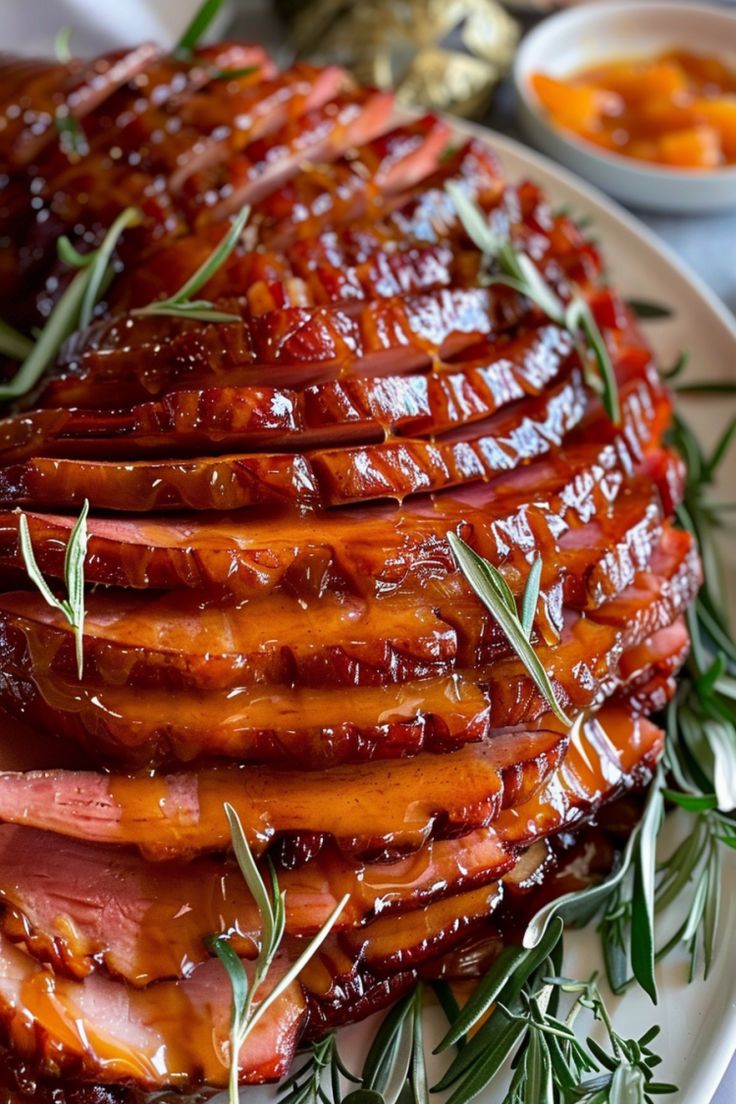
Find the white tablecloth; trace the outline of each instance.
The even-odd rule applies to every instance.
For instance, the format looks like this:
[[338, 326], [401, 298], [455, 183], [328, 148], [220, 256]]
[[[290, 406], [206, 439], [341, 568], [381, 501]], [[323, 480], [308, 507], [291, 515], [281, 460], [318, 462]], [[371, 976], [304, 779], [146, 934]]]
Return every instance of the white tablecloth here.
[[[0, 0], [2, 7], [2, 49], [23, 49], [27, 53], [50, 53], [56, 31], [65, 26], [74, 27], [74, 48], [81, 53], [104, 49], [121, 43], [150, 38], [163, 42], [173, 42], [192, 11], [196, 10], [199, 0], [125, 0], [118, 4], [100, 4], [99, 0]], [[696, 217], [661, 216], [638, 212], [645, 222], [665, 239], [672, 248], [736, 311], [736, 214]], [[242, 36], [266, 42], [271, 48], [277, 41], [277, 29], [270, 15], [266, 0], [241, 0], [234, 9], [237, 29]], [[487, 123], [514, 134], [513, 113], [505, 91], [498, 98]], [[733, 1104], [736, 1099], [736, 1062], [735, 1058], [712, 1104]], [[651, 297], [658, 298], [654, 287]]]

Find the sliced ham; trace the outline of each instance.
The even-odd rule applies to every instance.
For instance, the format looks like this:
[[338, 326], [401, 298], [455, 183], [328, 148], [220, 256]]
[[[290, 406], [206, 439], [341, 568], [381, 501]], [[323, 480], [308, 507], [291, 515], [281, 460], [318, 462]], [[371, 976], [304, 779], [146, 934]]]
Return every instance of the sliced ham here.
[[155, 402], [138, 405], [128, 411], [42, 410], [18, 414], [0, 421], [0, 463], [9, 463], [33, 454], [133, 458], [148, 454], [171, 456], [197, 450], [226, 452], [238, 447], [249, 451], [267, 447], [292, 450], [323, 444], [379, 440], [389, 433], [411, 436], [437, 434], [484, 419], [513, 402], [541, 392], [570, 360], [573, 349], [570, 336], [552, 325], [528, 332], [484, 356], [427, 374], [339, 379], [298, 390], [268, 387], [219, 388], [174, 392]]
[[[9, 712], [88, 747], [95, 753], [138, 765], [171, 760], [187, 761], [204, 755], [233, 757], [254, 761], [300, 763], [313, 768], [339, 763], [415, 754], [423, 748], [441, 751], [481, 739], [498, 727], [534, 724], [548, 708], [525, 668], [516, 657], [496, 658], [480, 639], [477, 645], [476, 666], [439, 678], [427, 678], [383, 686], [355, 686], [351, 691], [351, 716], [345, 717], [345, 690], [256, 686], [231, 689], [226, 696], [219, 692], [182, 691], [174, 698], [165, 690], [138, 690], [53, 675], [36, 656], [31, 675], [15, 667], [12, 653], [5, 651], [0, 679], [0, 698]], [[651, 561], [659, 573], [643, 572], [617, 598], [585, 616], [567, 619], [559, 642], [536, 647], [566, 708], [585, 709], [615, 692], [636, 670], [630, 666], [624, 676], [618, 671], [622, 654], [673, 623], [696, 594], [699, 581], [696, 553], [689, 535], [668, 529]]]
[[79, 120], [97, 107], [120, 86], [133, 78], [159, 56], [159, 49], [149, 42], [133, 49], [117, 51], [90, 62], [76, 62], [69, 65], [19, 65], [11, 60], [0, 68], [0, 94], [4, 108], [0, 154], [6, 164], [21, 166], [28, 164], [44, 146], [59, 136], [57, 120], [70, 117]]
[[[113, 686], [165, 686], [203, 690], [228, 690], [234, 687], [299, 684], [315, 687], [381, 685], [443, 675], [455, 668], [499, 658], [512, 650], [494, 618], [484, 609], [479, 616], [477, 599], [456, 571], [438, 581], [426, 580], [418, 594], [366, 598], [323, 589], [309, 596], [278, 593], [239, 602], [197, 591], [148, 596], [110, 592], [91, 594], [86, 604], [83, 643], [86, 678]], [[636, 545], [641, 543], [639, 571], [648, 566], [657, 537], [663, 536], [655, 514], [648, 510], [624, 547], [635, 546], [625, 563], [614, 546], [599, 563], [594, 538], [600, 529], [593, 523], [569, 534], [577, 539], [568, 542], [576, 555], [548, 561], [542, 572], [537, 634], [560, 633], [559, 590], [577, 592], [581, 585], [578, 578], [565, 575], [565, 568], [578, 570], [583, 579], [593, 574], [593, 596], [607, 593], [608, 601], [623, 590], [625, 573], [635, 576]], [[11, 592], [0, 596], [0, 652], [4, 668], [40, 676], [53, 672], [68, 678], [77, 676], [74, 632], [68, 621], [36, 592]], [[607, 607], [589, 600], [586, 605], [604, 619]], [[610, 618], [610, 623], [619, 626], [618, 610]], [[511, 577], [517, 590], [522, 580]]]
[[[3, 920], [5, 932], [60, 973], [83, 978], [103, 963], [109, 972], [139, 986], [164, 977], [185, 976], [207, 957], [202, 931], [232, 932], [239, 954], [250, 955], [261, 922], [237, 867], [201, 857], [185, 865], [174, 863], [153, 866], [131, 851], [50, 835], [30, 828], [0, 827], [0, 896], [9, 908]], [[595, 721], [589, 721], [536, 798], [500, 815], [492, 827], [455, 840], [434, 840], [418, 854], [390, 864], [357, 864], [328, 847], [304, 867], [279, 872], [279, 885], [286, 893], [288, 934], [306, 936], [319, 930], [346, 891], [351, 896], [334, 932], [369, 924], [363, 935], [359, 931], [347, 946], [367, 956], [373, 969], [404, 967], [408, 962], [395, 959], [403, 937], [395, 915], [418, 909], [419, 925], [426, 925], [424, 907], [442, 897], [445, 915], [469, 914], [454, 894], [469, 894], [504, 876], [513, 866], [521, 832], [526, 846], [536, 837], [574, 825], [594, 807], [644, 780], [661, 752], [662, 734], [656, 727], [618, 707], [607, 706]], [[488, 916], [490, 902], [480, 894], [481, 915]]]
[[[29, 504], [70, 509], [88, 500], [95, 509], [132, 512], [186, 509], [222, 511], [258, 507], [306, 510], [422, 494], [489, 479], [525, 464], [559, 446], [585, 418], [588, 396], [581, 370], [577, 368], [537, 398], [516, 404], [483, 422], [433, 442], [417, 439], [397, 439], [371, 445], [288, 453], [252, 453], [176, 460], [96, 461], [39, 457], [0, 468], [0, 506], [11, 507]], [[643, 379], [634, 379], [622, 389], [621, 402], [628, 444], [637, 451], [639, 460], [666, 423], [671, 406], [658, 385]], [[599, 439], [615, 440], [616, 432], [601, 407], [594, 403], [582, 430], [571, 439], [576, 443]]]
[[[101, 1080], [107, 1083], [135, 1084], [146, 1090], [186, 1087], [203, 1080], [214, 1086], [225, 1087], [228, 1076], [227, 1041], [229, 1036], [232, 990], [223, 965], [210, 959], [183, 981], [168, 981], [140, 992], [97, 974], [81, 982], [56, 976], [30, 959], [3, 937], [0, 941], [0, 1022], [8, 1042], [42, 1073]], [[295, 982], [280, 996], [253, 1031], [240, 1056], [240, 1083], [255, 1084], [277, 1080], [287, 1072], [305, 1023], [306, 1008], [299, 984]], [[277, 960], [266, 986], [275, 984], [288, 962]]]
[[[314, 774], [252, 767], [211, 768], [188, 774], [107, 776], [90, 772], [0, 773], [0, 821], [47, 829], [76, 838], [135, 845], [152, 858], [162, 859], [230, 848], [230, 836], [222, 803], [229, 801], [239, 812], [249, 844], [259, 854], [275, 836], [286, 833], [332, 836], [342, 851], [364, 855], [396, 855], [416, 849], [430, 838], [443, 838], [489, 824], [504, 806], [525, 800], [541, 786], [564, 753], [565, 738], [557, 732], [540, 730], [495, 737], [450, 754], [334, 768]], [[410, 808], [406, 808], [406, 793], [415, 795]]]
[[[493, 562], [524, 571], [529, 555], [538, 550], [547, 560], [552, 547], [576, 582], [565, 593], [570, 605], [596, 604], [631, 581], [632, 573], [645, 567], [663, 510], [668, 513], [682, 497], [682, 466], [672, 454], [654, 450], [647, 455], [646, 474], [636, 475], [622, 439], [614, 446], [568, 450], [564, 466], [546, 458], [529, 467], [539, 479], [533, 501], [516, 485], [523, 473], [516, 472], [503, 492], [483, 485], [474, 487], [472, 500], [457, 500], [447, 492], [424, 504], [416, 500], [399, 508], [375, 507], [363, 511], [349, 510], [323, 517], [284, 518], [277, 533], [270, 522], [251, 520], [246, 526], [236, 515], [206, 519], [90, 519], [86, 578], [91, 582], [137, 588], [211, 588], [252, 598], [279, 588], [308, 597], [333, 589], [369, 595], [416, 589], [455, 570], [444, 535], [454, 529]], [[36, 559], [45, 574], [63, 578], [64, 547], [75, 518], [27, 513]], [[0, 561], [7, 569], [22, 569], [18, 540], [18, 513], [0, 514]], [[589, 576], [575, 570], [578, 548], [587, 556], [591, 547], [605, 549], [600, 564]], [[370, 541], [365, 540], [362, 525], [370, 525]], [[616, 533], [616, 544], [609, 543], [609, 533]]]

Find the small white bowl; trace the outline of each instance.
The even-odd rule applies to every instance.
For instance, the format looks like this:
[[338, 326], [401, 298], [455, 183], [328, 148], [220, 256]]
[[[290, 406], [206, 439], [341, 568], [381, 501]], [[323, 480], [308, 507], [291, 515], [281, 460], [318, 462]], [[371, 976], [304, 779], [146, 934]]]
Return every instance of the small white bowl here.
[[686, 212], [707, 212], [736, 207], [736, 165], [709, 170], [663, 168], [610, 152], [576, 137], [550, 121], [531, 84], [532, 74], [542, 72], [561, 79], [595, 63], [619, 58], [651, 56], [675, 47], [717, 56], [736, 67], [736, 11], [701, 3], [680, 3], [669, 0], [600, 0], [567, 10], [541, 22], [524, 40], [516, 56], [513, 75], [520, 121], [529, 140], [556, 160], [624, 202], [651, 210]]

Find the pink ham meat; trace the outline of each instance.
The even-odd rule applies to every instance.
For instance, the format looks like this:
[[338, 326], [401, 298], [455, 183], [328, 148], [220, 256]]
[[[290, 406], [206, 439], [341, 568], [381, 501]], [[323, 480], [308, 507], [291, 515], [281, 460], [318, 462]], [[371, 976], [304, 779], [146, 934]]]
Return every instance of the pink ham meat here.
[[[184, 865], [173, 863], [153, 866], [131, 851], [48, 835], [31, 828], [0, 827], [0, 895], [9, 908], [4, 917], [5, 933], [61, 973], [82, 978], [103, 964], [109, 972], [139, 986], [167, 977], [185, 976], [207, 957], [208, 950], [200, 935], [204, 930], [232, 933], [240, 954], [251, 955], [260, 920], [237, 867], [201, 858]], [[326, 847], [309, 865], [279, 873], [280, 887], [286, 892], [287, 930], [291, 935], [310, 936], [325, 922], [345, 892], [351, 896], [334, 932], [367, 925], [367, 951], [375, 968], [381, 942], [386, 942], [374, 920], [383, 916], [396, 937], [396, 916], [490, 884], [513, 868], [522, 825], [527, 825], [524, 845], [531, 843], [539, 826], [546, 833], [574, 825], [593, 808], [643, 779], [661, 753], [662, 733], [644, 719], [633, 719], [625, 709], [609, 706], [583, 728], [579, 739], [536, 797], [515, 809], [503, 812], [493, 826], [457, 840], [432, 841], [422, 853], [391, 864], [359, 864]], [[74, 870], [73, 889], [61, 871]], [[190, 906], [182, 913], [181, 900]]]
[[335, 378], [347, 369], [361, 375], [387, 375], [430, 367], [433, 361], [456, 355], [518, 322], [521, 304], [501, 291], [482, 288], [440, 289], [423, 295], [388, 298], [369, 305], [358, 303], [308, 309], [292, 308], [250, 318], [243, 324], [206, 325], [175, 319], [125, 316], [90, 328], [69, 341], [61, 361], [70, 365], [68, 372], [50, 379], [43, 392], [43, 405], [76, 405], [98, 383], [116, 381], [120, 403], [133, 396], [150, 397], [174, 384], [190, 387], [204, 380], [211, 386], [219, 374], [223, 383], [281, 383], [287, 379], [305, 386], [322, 379]]
[[[560, 732], [540, 730], [495, 737], [446, 755], [337, 767], [316, 774], [241, 766], [201, 769], [197, 773], [111, 776], [90, 772], [0, 773], [0, 819], [96, 842], [137, 845], [149, 858], [162, 859], [228, 849], [232, 843], [222, 803], [229, 801], [238, 810], [250, 846], [259, 855], [277, 835], [305, 833], [309, 838], [331, 836], [343, 852], [367, 856], [394, 856], [417, 849], [430, 838], [446, 838], [490, 824], [503, 807], [526, 800], [541, 786], [564, 754], [566, 739]], [[413, 804], [407, 809], [406, 792], [414, 794]]]
[[[107, 1084], [135, 1084], [146, 1090], [189, 1087], [202, 1081], [223, 1088], [228, 1079], [227, 1040], [229, 1036], [232, 992], [224, 967], [214, 959], [202, 964], [186, 980], [165, 982], [145, 991], [137, 991], [97, 974], [82, 983], [52, 975], [4, 939], [0, 939], [0, 1024], [10, 1046], [34, 1062], [37, 1069], [50, 1075], [102, 1080]], [[305, 1022], [306, 1006], [298, 983], [293, 983], [278, 999], [256, 1027], [240, 1055], [240, 1083], [255, 1084], [278, 1080], [288, 1069]], [[282, 959], [275, 962], [268, 984], [274, 986], [288, 964]]]

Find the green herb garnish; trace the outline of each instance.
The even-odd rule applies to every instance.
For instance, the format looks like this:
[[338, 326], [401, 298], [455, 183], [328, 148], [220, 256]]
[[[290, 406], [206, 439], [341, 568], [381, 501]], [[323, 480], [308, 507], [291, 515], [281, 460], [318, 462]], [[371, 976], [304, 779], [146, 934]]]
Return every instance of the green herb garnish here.
[[188, 25], [174, 48], [174, 55], [178, 58], [185, 60], [189, 59], [203, 36], [223, 5], [223, 0], [204, 0]]
[[[342, 1078], [354, 1084], [359, 1084], [361, 1079], [353, 1075], [344, 1065], [338, 1051], [336, 1034], [333, 1032], [317, 1042], [311, 1044], [306, 1061], [292, 1074], [279, 1085], [278, 1092], [279, 1096], [288, 1100], [288, 1104], [341, 1104], [343, 1097]], [[325, 1086], [325, 1071], [329, 1071], [329, 1083]]]
[[59, 145], [63, 153], [71, 160], [77, 160], [89, 153], [89, 148], [84, 130], [78, 120], [72, 114], [55, 115], [54, 122], [59, 135]]
[[298, 976], [302, 969], [318, 950], [341, 914], [349, 898], [349, 894], [345, 895], [317, 934], [265, 997], [257, 999], [258, 991], [266, 978], [284, 936], [285, 924], [285, 893], [280, 890], [274, 867], [270, 869], [271, 887], [267, 887], [257, 867], [236, 810], [227, 802], [224, 807], [230, 831], [233, 849], [241, 872], [257, 906], [261, 922], [261, 940], [251, 980], [242, 962], [224, 935], [211, 936], [208, 941], [210, 947], [223, 964], [229, 979], [233, 995], [230, 1041], [229, 1104], [238, 1104], [239, 1060], [241, 1049], [253, 1029], [268, 1009]]
[[55, 36], [53, 48], [55, 57], [59, 63], [66, 64], [70, 62], [72, 58], [71, 47], [71, 40], [73, 32], [71, 26], [67, 26], [60, 29]]
[[666, 305], [657, 302], [631, 298], [626, 300], [626, 304], [629, 308], [638, 318], [651, 320], [671, 318], [674, 313], [672, 309]]
[[109, 260], [121, 234], [126, 227], [136, 225], [140, 220], [139, 212], [132, 208], [127, 208], [118, 217], [108, 231], [99, 248], [87, 254], [79, 254], [64, 237], [59, 240], [60, 258], [76, 265], [79, 269], [51, 312], [38, 338], [15, 376], [8, 382], [0, 385], [0, 402], [22, 397], [36, 385], [46, 369], [54, 360], [63, 342], [78, 328], [83, 319], [90, 315], [95, 303], [105, 287], [110, 274]]
[[0, 319], [0, 354], [22, 362], [33, 349], [33, 341]]
[[553, 321], [567, 330], [574, 339], [588, 386], [599, 394], [606, 413], [614, 425], [620, 425], [621, 413], [615, 373], [604, 339], [586, 300], [578, 293], [565, 305], [529, 257], [515, 248], [511, 241], [494, 230], [483, 212], [453, 180], [444, 184], [467, 234], [482, 253], [489, 271], [481, 276], [481, 281], [488, 285], [499, 284], [510, 287], [533, 302]]
[[419, 982], [414, 989], [393, 1006], [380, 1025], [367, 1054], [361, 1076], [361, 1087], [344, 1097], [343, 1104], [397, 1104], [407, 1087], [413, 1104], [428, 1104], [429, 1100], [423, 1036], [423, 986]]
[[88, 538], [87, 521], [89, 502], [85, 500], [80, 514], [71, 532], [67, 542], [64, 563], [64, 581], [67, 592], [67, 599], [59, 599], [49, 587], [40, 570], [36, 561], [26, 515], [22, 513], [19, 518], [19, 540], [21, 553], [28, 576], [35, 585], [48, 605], [62, 613], [74, 630], [78, 678], [83, 679], [83, 639], [85, 615], [84, 566], [87, 550]]
[[491, 613], [542, 695], [558, 719], [568, 728], [572, 728], [573, 723], [560, 705], [549, 677], [535, 651], [530, 638], [539, 592], [542, 565], [539, 557], [533, 564], [527, 579], [521, 605], [521, 611], [517, 610], [516, 600], [501, 572], [491, 563], [479, 555], [461, 538], [452, 532], [448, 532], [447, 538], [459, 568], [474, 591]]
[[213, 276], [227, 260], [238, 243], [250, 213], [250, 207], [245, 207], [235, 219], [227, 233], [196, 271], [173, 296], [152, 302], [144, 307], [135, 309], [130, 313], [141, 316], [165, 315], [208, 322], [240, 322], [242, 317], [234, 314], [218, 311], [209, 300], [197, 299], [192, 298]]

